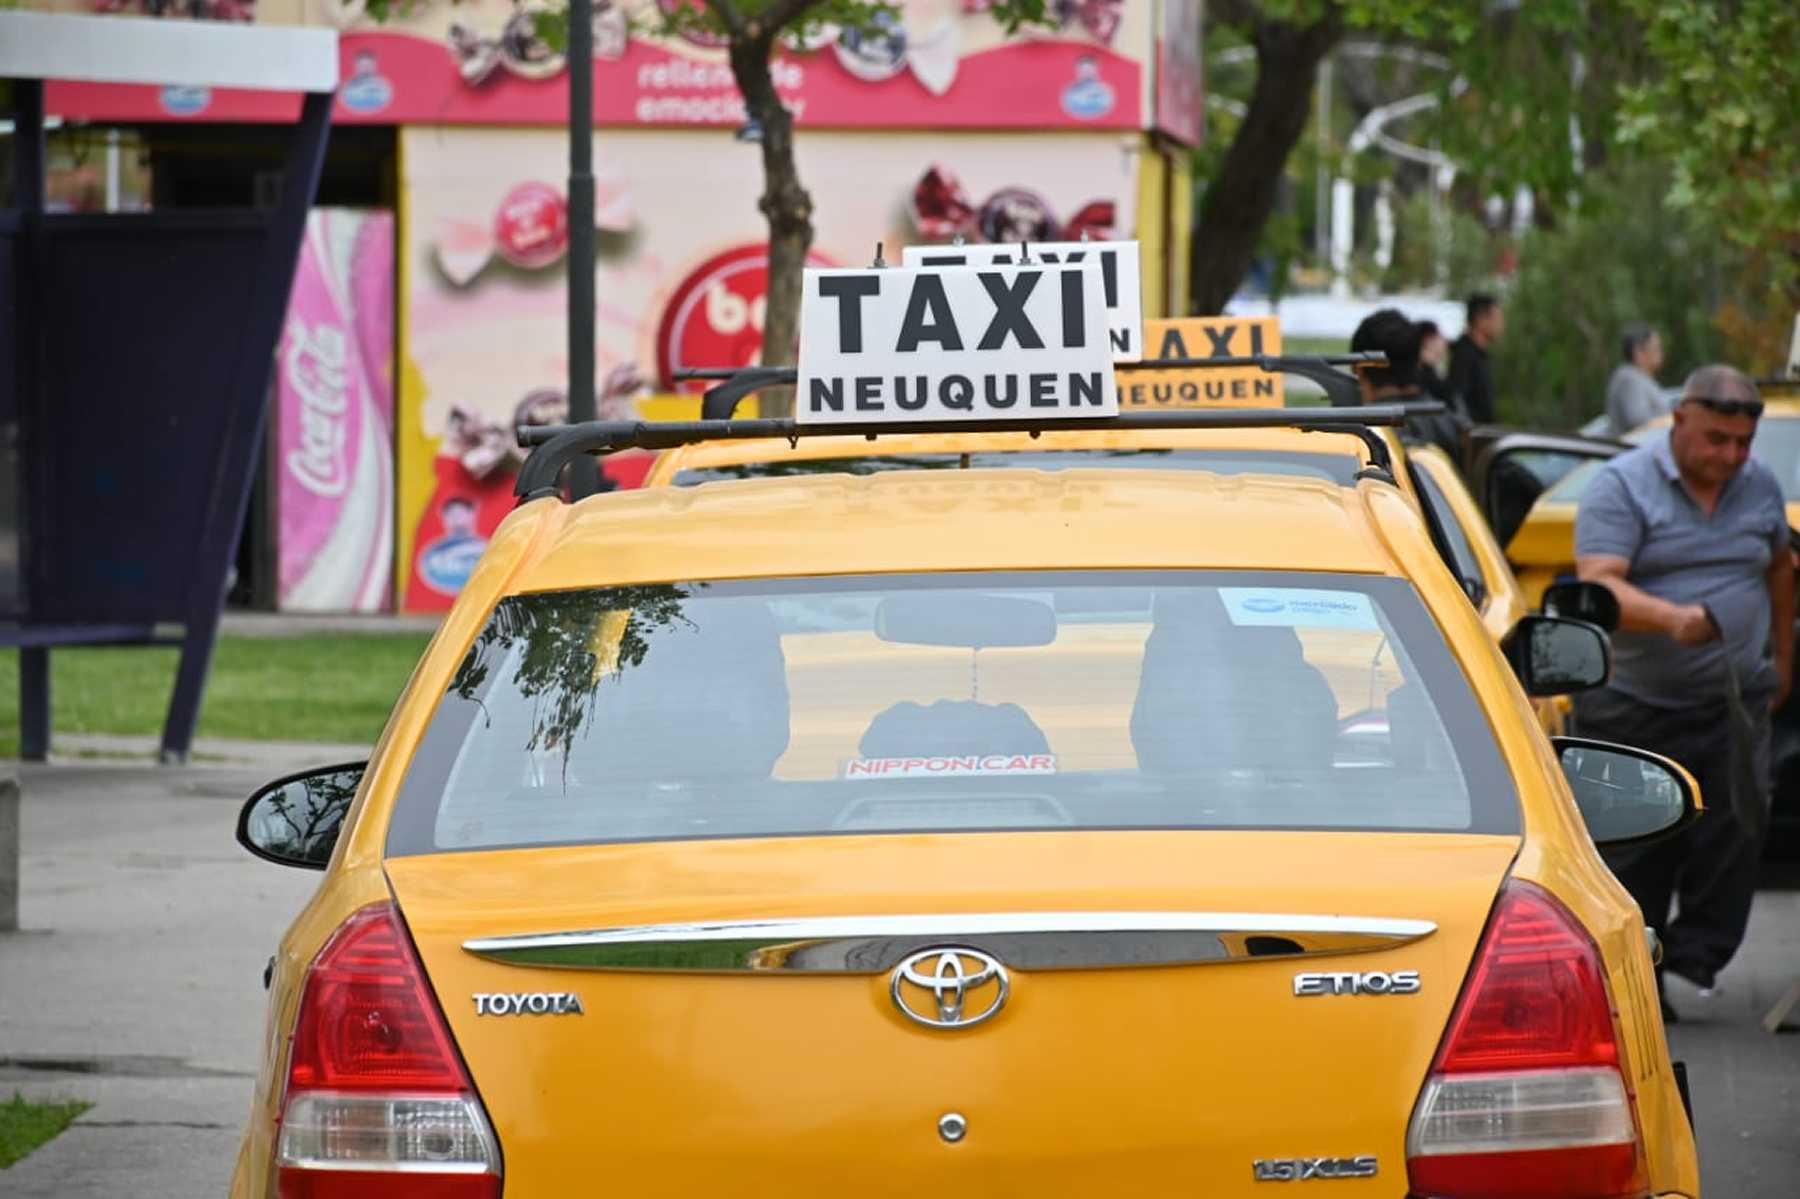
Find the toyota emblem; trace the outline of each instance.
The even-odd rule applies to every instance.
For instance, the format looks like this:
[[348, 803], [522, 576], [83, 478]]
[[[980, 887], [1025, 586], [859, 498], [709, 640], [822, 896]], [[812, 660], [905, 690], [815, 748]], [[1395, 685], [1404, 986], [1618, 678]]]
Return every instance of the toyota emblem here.
[[1001, 1011], [1009, 994], [1009, 976], [1004, 966], [995, 958], [973, 949], [935, 948], [917, 952], [905, 958], [893, 971], [891, 991], [895, 1005], [907, 1018], [927, 1027], [946, 1029], [967, 1028], [986, 1021]]

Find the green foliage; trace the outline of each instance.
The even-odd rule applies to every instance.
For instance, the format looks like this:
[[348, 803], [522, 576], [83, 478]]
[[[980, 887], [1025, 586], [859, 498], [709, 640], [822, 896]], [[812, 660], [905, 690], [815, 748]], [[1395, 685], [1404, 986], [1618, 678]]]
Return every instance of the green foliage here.
[[1720, 358], [1723, 345], [1713, 317], [1730, 277], [1731, 259], [1719, 238], [1691, 212], [1663, 202], [1669, 181], [1660, 169], [1642, 164], [1621, 164], [1592, 181], [1582, 209], [1554, 229], [1529, 233], [1521, 251], [1521, 268], [1506, 299], [1507, 334], [1493, 353], [1501, 420], [1512, 423], [1571, 429], [1603, 411], [1606, 380], [1621, 358], [1619, 339], [1624, 323], [1641, 319], [1659, 330], [1668, 356], [1661, 376], [1665, 382], [1679, 381], [1692, 367]]
[[1715, 223], [1736, 245], [1763, 255], [1774, 285], [1800, 305], [1800, 80], [1794, 57], [1800, 42], [1800, 5], [1793, 0], [1624, 0], [1645, 21], [1647, 46], [1660, 70], [1653, 79], [1624, 87], [1619, 138], [1671, 164], [1673, 180], [1668, 199]]
[[[501, 603], [457, 670], [449, 689], [462, 698], [479, 703], [494, 665], [517, 660], [510, 685], [533, 704], [533, 730], [526, 749], [560, 752], [565, 768], [575, 740], [591, 722], [598, 693], [607, 678], [617, 679], [626, 669], [641, 667], [649, 647], [648, 631], [682, 624], [692, 627], [682, 610], [683, 601], [706, 584], [695, 584], [692, 591], [671, 584], [615, 587], [604, 591], [569, 591], [508, 598]], [[608, 617], [621, 616], [616, 629], [608, 629]]]
[[1395, 205], [1395, 239], [1393, 261], [1380, 283], [1383, 289], [1397, 291], [1443, 288], [1448, 295], [1463, 295], [1476, 290], [1494, 291], [1498, 283], [1495, 272], [1495, 239], [1478, 217], [1455, 207], [1448, 197], [1435, 209], [1429, 192], [1420, 188]]
[[10, 1101], [0, 1102], [0, 1169], [6, 1169], [60, 1133], [75, 1119], [93, 1105], [85, 1102], [41, 1103], [28, 1102], [16, 1091]]

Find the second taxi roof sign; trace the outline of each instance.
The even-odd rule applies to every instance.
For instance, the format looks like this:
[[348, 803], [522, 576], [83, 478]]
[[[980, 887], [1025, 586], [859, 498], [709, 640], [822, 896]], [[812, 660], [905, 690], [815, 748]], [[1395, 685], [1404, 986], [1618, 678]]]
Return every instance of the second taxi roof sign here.
[[795, 412], [799, 423], [1047, 419], [1115, 416], [1118, 412], [1102, 272], [1092, 260], [1077, 264], [939, 268], [819, 269], [805, 271]]

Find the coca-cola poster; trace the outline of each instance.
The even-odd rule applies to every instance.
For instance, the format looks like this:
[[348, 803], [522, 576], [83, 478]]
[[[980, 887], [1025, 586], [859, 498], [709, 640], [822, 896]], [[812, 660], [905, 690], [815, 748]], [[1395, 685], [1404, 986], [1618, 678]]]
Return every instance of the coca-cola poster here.
[[278, 608], [290, 611], [380, 611], [391, 607], [394, 474], [393, 406], [394, 220], [389, 212], [319, 208], [310, 214], [277, 357], [274, 464], [277, 541]]

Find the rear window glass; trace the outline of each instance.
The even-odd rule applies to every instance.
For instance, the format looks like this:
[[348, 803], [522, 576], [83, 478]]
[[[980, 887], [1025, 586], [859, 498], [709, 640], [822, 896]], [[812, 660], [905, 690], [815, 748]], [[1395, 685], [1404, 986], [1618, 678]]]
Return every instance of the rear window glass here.
[[1066, 469], [1191, 469], [1223, 474], [1271, 474], [1319, 479], [1343, 486], [1354, 486], [1356, 473], [1364, 462], [1350, 454], [1243, 450], [1145, 448], [1036, 451], [985, 451], [966, 454], [942, 453], [894, 454], [812, 459], [793, 458], [690, 468], [677, 471], [672, 483], [679, 487], [724, 480], [831, 473], [861, 475], [910, 470], [1001, 469], [1061, 470]]
[[1194, 828], [1517, 831], [1517, 802], [1475, 698], [1417, 596], [1403, 579], [1279, 572], [1070, 572], [846, 577], [652, 585], [525, 595], [503, 600], [467, 655], [432, 718], [401, 791], [387, 847], [394, 854], [549, 844], [714, 837], [1031, 829]]

